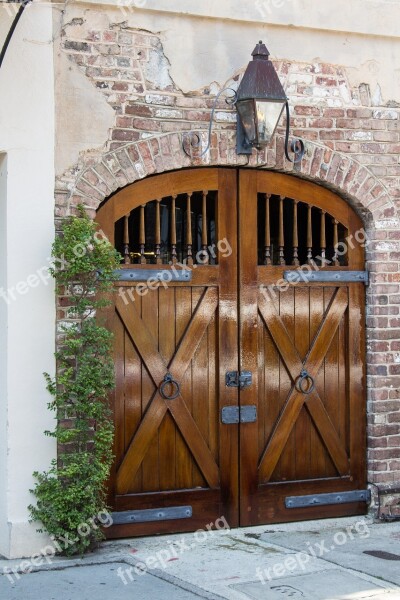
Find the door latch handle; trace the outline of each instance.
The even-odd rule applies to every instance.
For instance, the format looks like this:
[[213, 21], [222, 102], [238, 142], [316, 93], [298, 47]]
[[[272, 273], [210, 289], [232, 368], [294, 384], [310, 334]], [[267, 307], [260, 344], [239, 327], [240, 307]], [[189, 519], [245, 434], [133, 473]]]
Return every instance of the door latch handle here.
[[226, 372], [226, 387], [234, 387], [242, 389], [252, 386], [252, 372], [248, 371], [242, 371], [240, 372], [236, 371]]
[[[159, 392], [162, 397], [167, 400], [172, 400], [177, 398], [180, 394], [180, 385], [177, 381], [173, 379], [171, 373], [167, 373], [164, 378], [163, 382], [159, 385]], [[166, 394], [166, 389], [167, 385], [171, 387], [171, 394]]]
[[[300, 374], [295, 383], [295, 387], [297, 391], [306, 395], [310, 395], [314, 391], [315, 387], [315, 382], [314, 378], [310, 375], [306, 369], [303, 369]], [[307, 388], [305, 386], [307, 382]]]

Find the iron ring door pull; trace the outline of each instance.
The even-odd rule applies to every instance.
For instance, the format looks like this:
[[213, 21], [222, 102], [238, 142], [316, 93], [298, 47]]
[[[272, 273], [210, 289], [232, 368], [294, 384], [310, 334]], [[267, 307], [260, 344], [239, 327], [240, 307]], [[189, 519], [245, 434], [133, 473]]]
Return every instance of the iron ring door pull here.
[[[159, 389], [160, 394], [163, 398], [167, 400], [171, 400], [176, 399], [181, 394], [180, 385], [172, 376], [171, 373], [167, 373], [164, 378], [163, 382], [160, 384]], [[171, 395], [166, 394], [165, 389], [169, 384], [173, 387]]]
[[[315, 387], [315, 383], [314, 379], [304, 368], [301, 372], [299, 377], [296, 382], [295, 386], [297, 391], [306, 395], [310, 394], [314, 391]], [[304, 383], [308, 381], [308, 387], [305, 389]]]

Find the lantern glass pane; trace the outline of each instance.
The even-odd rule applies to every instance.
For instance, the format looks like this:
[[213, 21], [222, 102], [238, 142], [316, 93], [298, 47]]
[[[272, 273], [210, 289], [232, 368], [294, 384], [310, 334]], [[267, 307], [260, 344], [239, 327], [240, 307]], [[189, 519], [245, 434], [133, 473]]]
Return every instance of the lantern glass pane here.
[[239, 101], [236, 105], [236, 107], [244, 129], [246, 137], [249, 143], [254, 143], [256, 140], [256, 125], [254, 101], [252, 100], [245, 100]]
[[265, 145], [269, 144], [274, 133], [285, 105], [285, 101], [256, 101], [257, 131], [257, 143], [261, 145]]

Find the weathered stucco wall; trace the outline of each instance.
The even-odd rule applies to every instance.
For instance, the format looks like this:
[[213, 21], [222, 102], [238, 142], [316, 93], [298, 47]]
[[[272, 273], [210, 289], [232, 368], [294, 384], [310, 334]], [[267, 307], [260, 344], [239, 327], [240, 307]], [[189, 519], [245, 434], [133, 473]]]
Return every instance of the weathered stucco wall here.
[[[44, 545], [45, 537], [37, 534], [35, 525], [29, 523], [28, 506], [33, 499], [29, 491], [33, 484], [33, 471], [46, 469], [55, 454], [54, 442], [43, 435], [44, 430], [53, 427], [53, 418], [47, 409], [48, 396], [45, 390], [43, 371], [54, 372], [54, 287], [46, 275], [54, 232], [54, 86], [52, 44], [52, 9], [48, 6], [37, 4], [26, 10], [27, 18], [21, 20], [10, 45], [0, 73], [0, 154], [2, 158], [2, 183], [0, 190], [1, 236], [6, 228], [7, 237], [2, 236], [0, 268], [1, 360], [0, 415], [1, 423], [0, 446], [0, 554], [10, 557], [30, 556]], [[0, 22], [5, 12], [0, 4]], [[45, 279], [45, 283], [39, 278], [39, 270]]]
[[[100, 8], [88, 2], [76, 2], [67, 6], [59, 29], [67, 35], [70, 42], [82, 40], [106, 45], [112, 42], [110, 35], [102, 40], [90, 39], [90, 31], [97, 32], [119, 30], [156, 34], [162, 51], [161, 55], [155, 47], [146, 61], [139, 61], [150, 80], [153, 72], [161, 84], [171, 80], [177, 90], [189, 95], [198, 94], [207, 87], [211, 94], [246, 65], [256, 42], [263, 37], [275, 60], [316, 65], [323, 63], [344, 67], [343, 74], [350, 88], [356, 89], [361, 85], [368, 105], [396, 107], [400, 102], [400, 69], [395, 59], [400, 53], [400, 35], [392, 21], [400, 11], [399, 5], [385, 0], [348, 3], [339, 1], [332, 12], [329, 3], [312, 0], [263, 0], [251, 2], [220, 2], [216, 3], [174, 2], [136, 0], [125, 5], [121, 0], [116, 7], [106, 3]], [[86, 150], [100, 147], [101, 132], [110, 127], [110, 113], [104, 105], [93, 105], [94, 99], [72, 65], [68, 76], [71, 81], [65, 81], [65, 70], [60, 64], [57, 68], [58, 111], [59, 121], [57, 130], [59, 139], [56, 170], [58, 174], [76, 162], [78, 152], [86, 144]], [[317, 101], [323, 100], [325, 92], [308, 89], [299, 93], [301, 102], [315, 103], [315, 94], [321, 93]], [[308, 88], [313, 80], [305, 74], [304, 82]], [[115, 60], [112, 67], [123, 70], [122, 66]], [[136, 97], [133, 88], [128, 88], [133, 101]], [[329, 106], [340, 106], [331, 99]], [[76, 132], [82, 131], [78, 143]], [[286, 90], [293, 96], [293, 87]], [[96, 69], [95, 57], [91, 66]], [[123, 72], [117, 78], [123, 80]]]

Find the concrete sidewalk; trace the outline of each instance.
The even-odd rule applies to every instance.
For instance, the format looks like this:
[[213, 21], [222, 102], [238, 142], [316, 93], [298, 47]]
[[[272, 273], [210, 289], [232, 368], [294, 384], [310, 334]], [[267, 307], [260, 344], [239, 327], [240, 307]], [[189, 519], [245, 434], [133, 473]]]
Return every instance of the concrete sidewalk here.
[[248, 528], [232, 530], [226, 529], [215, 532], [203, 531], [192, 534], [135, 539], [104, 543], [97, 552], [81, 559], [54, 559], [50, 565], [34, 569], [30, 574], [19, 574], [21, 561], [0, 561], [0, 600], [120, 600], [135, 599], [156, 600], [189, 600], [197, 598], [240, 600], [281, 600], [286, 598], [312, 600], [400, 600], [400, 523], [375, 524], [367, 517], [360, 517]]

